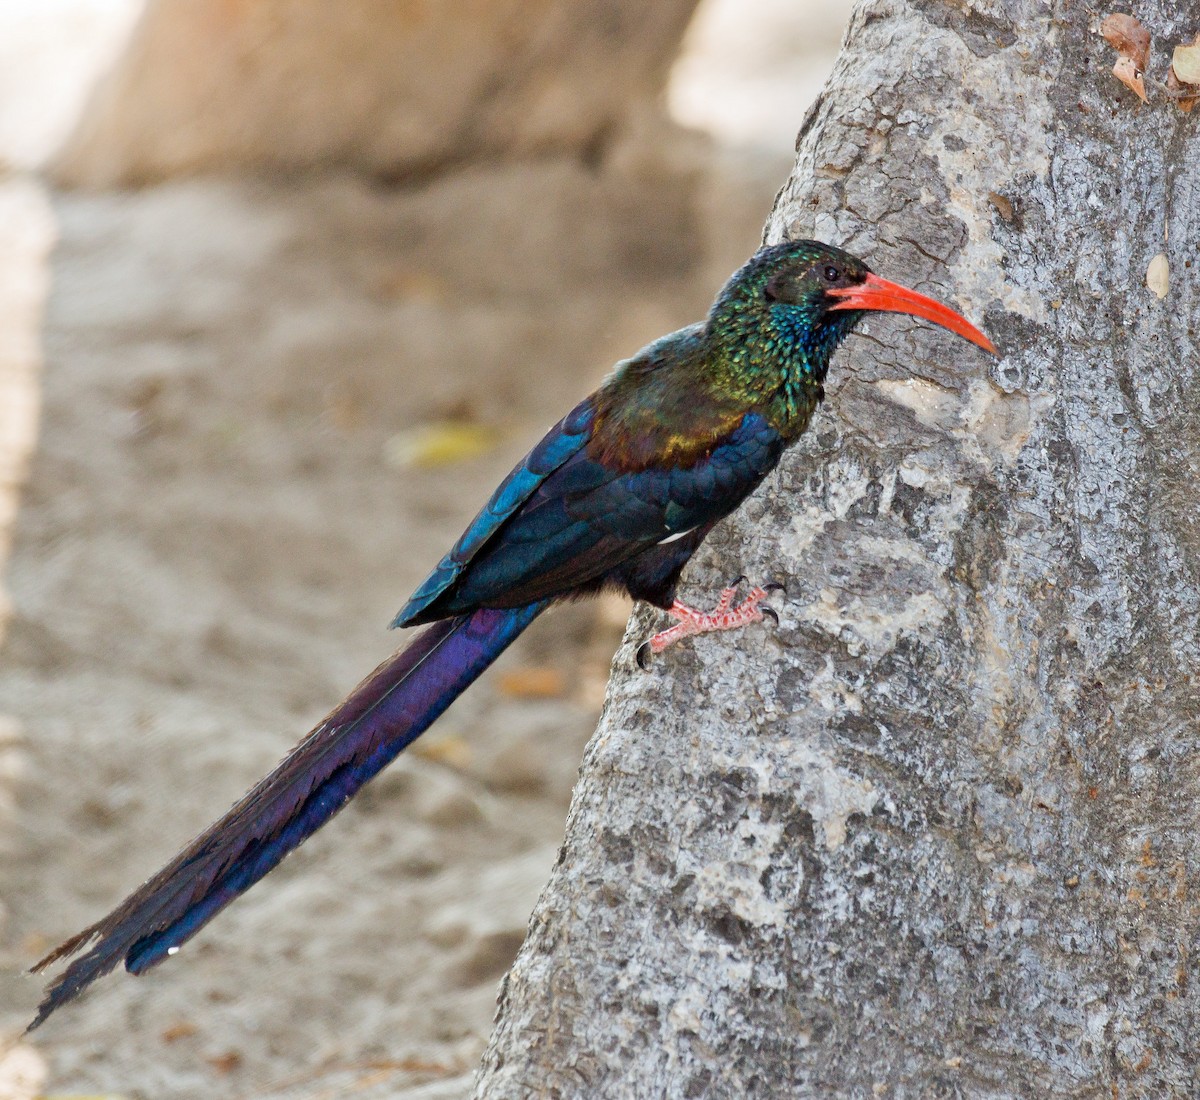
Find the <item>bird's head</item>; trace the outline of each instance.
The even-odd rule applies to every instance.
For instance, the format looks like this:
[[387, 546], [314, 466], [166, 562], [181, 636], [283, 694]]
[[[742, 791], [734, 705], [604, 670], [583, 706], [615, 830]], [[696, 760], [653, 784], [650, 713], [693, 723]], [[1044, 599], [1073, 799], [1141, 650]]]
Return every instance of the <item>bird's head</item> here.
[[995, 349], [987, 337], [960, 314], [933, 299], [875, 275], [861, 260], [834, 246], [811, 240], [796, 240], [762, 249], [732, 278], [715, 305], [710, 323], [717, 327], [743, 328], [747, 320], [762, 327], [773, 346], [801, 356], [810, 372], [821, 380], [833, 351], [865, 313], [873, 311], [900, 312], [930, 320], [994, 353]]

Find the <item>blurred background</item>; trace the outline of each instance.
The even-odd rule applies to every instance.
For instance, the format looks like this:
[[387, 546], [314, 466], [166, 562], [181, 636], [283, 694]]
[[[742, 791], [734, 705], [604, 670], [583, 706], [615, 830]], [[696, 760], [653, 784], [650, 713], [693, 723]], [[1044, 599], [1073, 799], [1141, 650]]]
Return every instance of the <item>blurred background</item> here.
[[548, 615], [420, 742], [321, 833], [163, 968], [140, 980], [114, 976], [23, 1041], [42, 983], [22, 972], [55, 943], [97, 918], [225, 809], [400, 640], [383, 627], [516, 459], [623, 356], [702, 315], [725, 277], [755, 250], [774, 194], [789, 173], [796, 130], [829, 72], [850, 8], [845, 0], [341, 0], [0, 0], [0, 1097], [463, 1097], [488, 1033], [497, 991], [555, 855], [581, 750], [593, 727], [629, 606], [617, 598]]

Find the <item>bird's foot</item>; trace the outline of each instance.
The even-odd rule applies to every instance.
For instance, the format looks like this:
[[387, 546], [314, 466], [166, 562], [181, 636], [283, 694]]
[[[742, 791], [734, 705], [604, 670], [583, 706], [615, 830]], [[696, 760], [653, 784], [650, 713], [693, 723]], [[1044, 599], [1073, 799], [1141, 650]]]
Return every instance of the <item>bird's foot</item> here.
[[699, 634], [736, 629], [769, 617], [778, 625], [778, 616], [772, 607], [763, 603], [771, 591], [784, 591], [784, 585], [776, 583], [753, 587], [742, 602], [735, 606], [738, 586], [745, 578], [739, 576], [721, 591], [716, 605], [711, 612], [702, 612], [676, 600], [667, 613], [678, 620], [675, 625], [656, 634], [638, 649], [636, 658], [640, 667], [647, 670], [650, 658], [685, 638]]

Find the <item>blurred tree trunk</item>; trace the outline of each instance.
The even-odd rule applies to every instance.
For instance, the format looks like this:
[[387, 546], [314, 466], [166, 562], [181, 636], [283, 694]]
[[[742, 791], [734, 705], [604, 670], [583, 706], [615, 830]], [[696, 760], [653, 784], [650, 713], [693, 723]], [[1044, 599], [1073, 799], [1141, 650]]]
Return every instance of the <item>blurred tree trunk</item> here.
[[217, 172], [299, 172], [340, 167], [392, 179], [419, 178], [457, 164], [571, 151], [595, 159], [618, 132], [659, 97], [697, 0], [404, 0], [148, 0], [121, 57], [98, 88], [52, 169], [57, 182], [84, 187], [136, 186], [182, 175]]
[[[559, 862], [506, 984], [476, 1095], [509, 1096], [1196, 1096], [1199, 1029], [1190, 973], [1198, 920], [1195, 875], [1200, 856], [1200, 691], [1200, 521], [1196, 255], [1200, 122], [1154, 90], [1145, 107], [1109, 74], [1115, 57], [1082, 4], [873, 0], [859, 5], [828, 89], [803, 124], [796, 166], [768, 222], [767, 239], [812, 235], [850, 247], [883, 273], [957, 302], [993, 334], [1004, 355], [995, 363], [939, 330], [897, 317], [870, 319], [834, 362], [827, 402], [805, 441], [691, 567], [685, 597], [701, 603], [731, 574], [788, 579], [781, 624], [679, 647], [645, 675], [632, 663], [633, 646], [663, 620], [642, 610], [617, 661], [605, 714], [585, 758]], [[1150, 75], [1164, 80], [1171, 47], [1200, 31], [1173, 2], [1144, 0], [1137, 12], [1156, 37]], [[1156, 253], [1170, 259], [1170, 293], [1161, 301], [1144, 283]]]

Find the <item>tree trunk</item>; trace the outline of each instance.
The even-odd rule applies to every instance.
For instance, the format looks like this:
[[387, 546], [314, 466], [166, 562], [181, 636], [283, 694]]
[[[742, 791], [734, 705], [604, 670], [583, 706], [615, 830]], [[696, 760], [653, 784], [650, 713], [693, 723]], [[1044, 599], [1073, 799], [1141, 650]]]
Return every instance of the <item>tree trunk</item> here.
[[[732, 574], [787, 580], [780, 623], [678, 647], [642, 674], [632, 652], [662, 616], [640, 611], [617, 659], [605, 714], [586, 754], [559, 860], [506, 985], [475, 1095], [703, 1097], [782, 1096], [1196, 1096], [1199, 1028], [1189, 966], [1197, 929], [1200, 781], [1195, 741], [1200, 653], [1200, 419], [1194, 327], [1200, 124], [1152, 84], [1146, 107], [1110, 75], [1115, 56], [1083, 4], [874, 0], [859, 5], [829, 87], [803, 124], [795, 169], [768, 222], [767, 240], [811, 235], [846, 246], [882, 273], [956, 302], [993, 335], [1003, 355], [995, 362], [933, 327], [893, 316], [868, 320], [836, 358], [818, 420], [771, 481], [717, 532], [690, 570], [684, 597], [702, 603]], [[1144, 0], [1138, 14], [1155, 36], [1149, 76], [1165, 80], [1171, 48], [1200, 30], [1173, 2]], [[1170, 259], [1170, 293], [1161, 301], [1144, 282], [1157, 253]]]
[[574, 153], [594, 161], [638, 112], [660, 95], [696, 0], [395, 0], [149, 0], [121, 56], [94, 95], [53, 168], [58, 182], [92, 188], [146, 184], [181, 175], [233, 171], [287, 174], [338, 167], [392, 179], [423, 179], [458, 164]]

